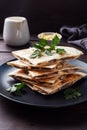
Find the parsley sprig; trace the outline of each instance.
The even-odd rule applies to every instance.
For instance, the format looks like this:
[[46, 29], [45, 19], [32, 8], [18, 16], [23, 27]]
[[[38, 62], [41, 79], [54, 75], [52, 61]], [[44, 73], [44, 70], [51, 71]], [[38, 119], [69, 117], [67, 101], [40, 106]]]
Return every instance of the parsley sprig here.
[[56, 34], [55, 36], [52, 40], [51, 44], [50, 45], [50, 50], [55, 50], [55, 46], [58, 45], [59, 45], [60, 41], [60, 40]]
[[68, 88], [64, 91], [64, 95], [65, 99], [75, 99], [81, 96], [82, 95], [81, 92], [80, 87], [75, 87], [77, 88]]
[[12, 87], [7, 88], [7, 91], [16, 95], [21, 95], [25, 86], [25, 83], [23, 82], [21, 83], [16, 83], [11, 86]]
[[57, 48], [56, 51], [56, 53], [63, 54], [65, 53], [65, 50], [63, 49]]
[[29, 57], [32, 58], [36, 58], [36, 57], [41, 55], [41, 50], [38, 49], [34, 51], [34, 53]]
[[41, 39], [39, 43], [34, 44], [34, 47], [41, 50], [44, 50], [44, 47], [48, 44], [46, 40], [45, 39]]
[[[51, 56], [52, 54], [52, 50], [53, 50], [57, 51], [55, 52], [59, 54], [64, 54], [65, 52], [65, 50], [63, 49], [58, 49], [60, 48], [55, 49], [55, 46], [58, 45], [59, 45], [60, 41], [60, 40], [56, 34], [50, 43], [50, 46], [48, 43], [45, 39], [41, 39], [38, 43], [34, 44], [34, 47], [37, 49], [32, 53], [33, 54], [29, 57], [32, 58], [40, 57], [42, 52], [44, 52], [46, 55]], [[47, 45], [49, 48], [46, 48]]]

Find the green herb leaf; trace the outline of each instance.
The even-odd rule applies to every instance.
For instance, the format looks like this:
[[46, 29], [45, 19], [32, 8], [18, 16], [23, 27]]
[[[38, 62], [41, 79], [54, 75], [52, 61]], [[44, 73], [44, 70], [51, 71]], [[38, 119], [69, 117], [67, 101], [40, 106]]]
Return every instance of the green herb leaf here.
[[60, 54], [64, 54], [66, 51], [63, 49], [61, 49], [57, 48], [56, 51], [56, 53]]
[[50, 48], [51, 50], [55, 50], [55, 46], [59, 44], [60, 40], [57, 35], [52, 39], [51, 45], [50, 43]]
[[82, 95], [81, 92], [80, 88], [78, 87], [74, 88], [68, 88], [64, 91], [64, 95], [65, 99], [76, 99], [76, 98], [81, 96]]
[[50, 56], [52, 55], [51, 50], [50, 49], [46, 49], [45, 51], [45, 55], [46, 54]]
[[15, 93], [17, 95], [21, 94], [21, 92], [25, 86], [25, 83], [21, 82], [23, 83], [17, 83], [12, 85], [12, 87], [10, 87], [6, 90], [11, 93]]
[[[48, 56], [52, 55], [51, 51], [54, 50], [55, 50], [55, 46], [60, 43], [58, 42], [60, 41], [57, 35], [53, 38], [53, 39], [51, 43], [50, 42], [50, 46], [48, 43], [45, 39], [41, 39], [40, 42], [39, 42], [35, 44], [34, 45], [35, 49], [36, 48], [38, 49], [36, 50], [31, 54], [30, 58], [36, 58], [37, 56], [41, 56], [41, 52], [45, 52], [45, 54], [50, 55]], [[46, 49], [45, 46], [49, 46], [49, 49]], [[63, 51], [62, 51], [58, 53], [63, 53]]]
[[8, 88], [7, 91], [13, 93], [11, 92], [15, 92], [17, 89], [14, 85], [13, 86]]
[[41, 44], [39, 45], [42, 45], [44, 47], [48, 44], [46, 40], [45, 39], [41, 39], [39, 43]]
[[34, 44], [34, 46], [35, 48], [43, 50], [45, 48], [43, 46], [38, 43]]
[[30, 57], [31, 58], [36, 58], [36, 57], [41, 55], [41, 50], [38, 50], [38, 49], [34, 51]]
[[60, 40], [56, 34], [55, 36], [52, 40], [52, 44], [56, 46], [57, 45], [59, 44]]
[[53, 44], [50, 45], [50, 50], [55, 50], [55, 45]]
[[47, 44], [47, 41], [45, 39], [41, 39], [40, 42], [39, 42], [35, 44], [34, 45], [35, 48], [39, 49], [44, 50], [44, 48]]

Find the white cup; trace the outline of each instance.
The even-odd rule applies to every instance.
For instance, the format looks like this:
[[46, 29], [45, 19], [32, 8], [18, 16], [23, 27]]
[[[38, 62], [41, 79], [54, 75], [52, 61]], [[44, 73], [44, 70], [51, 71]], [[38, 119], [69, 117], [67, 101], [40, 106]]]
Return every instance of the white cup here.
[[25, 17], [14, 16], [12, 17], [5, 18], [3, 30], [3, 38], [6, 44], [13, 46], [21, 46], [27, 44], [29, 42], [30, 38], [29, 28], [27, 20]]

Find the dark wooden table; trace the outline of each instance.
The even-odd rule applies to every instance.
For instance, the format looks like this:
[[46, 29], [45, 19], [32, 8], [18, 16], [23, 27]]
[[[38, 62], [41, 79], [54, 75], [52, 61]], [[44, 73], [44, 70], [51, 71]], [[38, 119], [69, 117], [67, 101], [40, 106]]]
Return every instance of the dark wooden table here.
[[[0, 130], [87, 130], [87, 102], [81, 103], [73, 106], [62, 108], [55, 109], [51, 109], [37, 108], [21, 104], [13, 102], [4, 98], [5, 97], [0, 96]], [[3, 40], [0, 40], [0, 65], [8, 60], [12, 59], [14, 57], [11, 55], [11, 51], [14, 50], [23, 48], [24, 47], [18, 48], [10, 47], [5, 44]], [[87, 55], [85, 54], [79, 58], [81, 60], [85, 62], [87, 62]], [[31, 38], [30, 45], [31, 43], [31, 46], [35, 39]], [[67, 45], [72, 46], [63, 42], [65, 41], [61, 41], [61, 44]], [[29, 46], [29, 44], [27, 44], [24, 48]]]

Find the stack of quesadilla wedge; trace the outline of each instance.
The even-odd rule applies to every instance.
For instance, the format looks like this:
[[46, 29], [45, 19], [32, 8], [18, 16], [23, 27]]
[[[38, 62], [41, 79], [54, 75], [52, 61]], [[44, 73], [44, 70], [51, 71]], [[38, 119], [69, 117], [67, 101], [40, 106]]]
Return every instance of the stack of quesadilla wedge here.
[[23, 50], [13, 51], [12, 53], [17, 60], [8, 62], [6, 63], [9, 65], [17, 68], [15, 72], [10, 73], [9, 76], [13, 77], [14, 78], [23, 82], [33, 90], [45, 95], [48, 95], [53, 94], [57, 92], [70, 86], [82, 78], [86, 76], [86, 74], [80, 71], [84, 68], [79, 67], [69, 64], [68, 64], [67, 60], [72, 59], [72, 60], [77, 58], [84, 53], [74, 48], [70, 47], [60, 46], [56, 46], [56, 48], [63, 49], [65, 50], [65, 53], [63, 54], [59, 54], [54, 51], [53, 50], [52, 55], [46, 55], [44, 52], [42, 55], [35, 58], [31, 58], [30, 56], [35, 50], [34, 46], [27, 49], [21, 49]]

